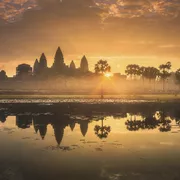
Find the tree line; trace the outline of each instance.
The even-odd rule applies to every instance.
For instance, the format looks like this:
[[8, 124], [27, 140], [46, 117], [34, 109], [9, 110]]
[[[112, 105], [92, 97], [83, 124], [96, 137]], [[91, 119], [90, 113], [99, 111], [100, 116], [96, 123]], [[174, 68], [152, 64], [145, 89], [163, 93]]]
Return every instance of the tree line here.
[[[159, 65], [159, 67], [158, 68], [149, 66], [148, 67], [137, 65], [139, 64], [130, 64], [126, 66], [125, 75], [126, 73], [127, 77], [133, 80], [142, 79], [144, 85], [145, 78], [147, 80], [149, 80], [150, 84], [153, 82], [154, 82], [154, 89], [155, 87], [155, 82], [161, 80], [163, 85], [162, 89], [165, 90], [165, 84], [168, 79], [172, 74], [171, 67], [172, 69], [172, 65], [171, 62], [167, 62], [167, 63]], [[101, 75], [111, 72], [111, 68], [107, 61], [105, 60], [99, 60], [95, 65], [94, 69], [96, 74], [101, 74]], [[175, 77], [176, 83], [178, 83], [180, 86], [180, 67], [175, 73]]]

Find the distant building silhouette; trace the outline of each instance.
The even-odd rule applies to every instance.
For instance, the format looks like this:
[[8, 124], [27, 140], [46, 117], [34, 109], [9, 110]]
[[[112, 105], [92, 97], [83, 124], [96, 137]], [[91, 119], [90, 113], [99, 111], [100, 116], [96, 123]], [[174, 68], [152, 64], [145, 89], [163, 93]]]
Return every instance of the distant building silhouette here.
[[5, 71], [3, 70], [1, 71], [0, 72], [0, 80], [6, 80], [8, 78]]
[[32, 67], [30, 65], [26, 64], [22, 64], [18, 65], [18, 67], [16, 69], [16, 77], [21, 78], [26, 78], [24, 79], [31, 77], [32, 75]]
[[38, 74], [40, 70], [39, 69], [39, 64], [38, 59], [36, 59], [33, 67], [33, 75], [37, 75]]
[[[20, 79], [24, 79], [26, 80], [31, 77], [35, 77], [38, 79], [44, 79], [55, 76], [59, 75], [70, 76], [74, 76], [87, 74], [89, 71], [89, 67], [87, 59], [85, 55], [82, 58], [80, 63], [80, 67], [77, 68], [76, 65], [73, 60], [71, 61], [70, 65], [66, 65], [64, 61], [64, 56], [62, 51], [60, 47], [58, 47], [55, 54], [54, 59], [54, 61], [51, 67], [49, 68], [47, 64], [48, 64], [47, 59], [45, 55], [45, 53], [42, 53], [39, 60], [37, 58], [35, 61], [33, 65], [33, 69], [29, 64], [21, 64], [17, 66], [16, 71], [16, 76], [14, 76], [15, 78]], [[1, 71], [0, 74], [0, 80], [4, 80], [7, 78], [6, 73], [5, 71]]]

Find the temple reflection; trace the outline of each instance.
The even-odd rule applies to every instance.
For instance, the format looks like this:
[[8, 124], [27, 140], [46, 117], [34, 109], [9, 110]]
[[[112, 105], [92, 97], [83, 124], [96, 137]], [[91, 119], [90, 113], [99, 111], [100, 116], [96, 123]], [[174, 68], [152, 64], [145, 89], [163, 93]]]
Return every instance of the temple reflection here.
[[8, 115], [3, 111], [0, 111], [0, 120], [3, 124], [5, 122]]
[[23, 129], [30, 128], [30, 127], [32, 124], [32, 116], [28, 115], [17, 115], [16, 118], [16, 123], [17, 127]]
[[[4, 109], [0, 110], [0, 122], [6, 124], [6, 120], [8, 116], [16, 116], [16, 126], [21, 129], [27, 129], [33, 127], [35, 133], [39, 135], [43, 141], [45, 139], [48, 132], [48, 126], [51, 126], [54, 132], [54, 137], [57, 145], [61, 145], [64, 136], [65, 130], [68, 126], [71, 130], [73, 134], [73, 130], [79, 126], [79, 130], [83, 136], [81, 137], [85, 137], [88, 133], [89, 124], [94, 122], [93, 126], [93, 133], [97, 138], [101, 139], [108, 138], [113, 130], [113, 120], [123, 120], [126, 131], [131, 131], [156, 130], [163, 133], [172, 131], [173, 126], [180, 126], [180, 108], [174, 108], [170, 109], [162, 107], [162, 108], [157, 107], [147, 108], [132, 106], [128, 107], [122, 108], [116, 113], [98, 112], [93, 112], [84, 114], [79, 112], [77, 113], [71, 114], [62, 110], [58, 111], [47, 112], [47, 107], [45, 108], [46, 112], [39, 111], [42, 109], [36, 109], [36, 112], [21, 112], [18, 108], [18, 111], [11, 111], [11, 109]], [[107, 116], [112, 118], [112, 122], [108, 123], [106, 121]]]

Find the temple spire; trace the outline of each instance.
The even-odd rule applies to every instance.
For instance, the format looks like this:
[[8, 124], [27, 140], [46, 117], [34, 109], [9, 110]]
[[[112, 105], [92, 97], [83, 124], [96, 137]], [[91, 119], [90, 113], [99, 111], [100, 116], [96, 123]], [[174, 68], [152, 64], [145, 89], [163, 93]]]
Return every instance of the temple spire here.
[[85, 73], [89, 72], [89, 68], [87, 59], [85, 55], [84, 55], [81, 60], [80, 67], [81, 72]]
[[46, 57], [44, 53], [43, 52], [40, 58], [39, 65], [41, 69], [47, 68], [47, 61]]
[[60, 71], [61, 70], [65, 67], [63, 54], [59, 46], [55, 54], [54, 60], [53, 67], [56, 71]]
[[75, 70], [76, 68], [74, 61], [72, 60], [70, 64], [70, 68], [71, 70]]
[[39, 69], [39, 63], [37, 58], [34, 63], [33, 70], [33, 74], [36, 75], [38, 73]]

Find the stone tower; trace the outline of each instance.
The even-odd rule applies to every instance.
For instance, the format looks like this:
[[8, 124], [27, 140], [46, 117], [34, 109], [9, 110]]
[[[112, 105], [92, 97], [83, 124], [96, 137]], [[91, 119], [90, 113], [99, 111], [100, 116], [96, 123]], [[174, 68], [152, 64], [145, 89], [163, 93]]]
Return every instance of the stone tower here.
[[39, 65], [39, 67], [42, 71], [42, 69], [46, 69], [47, 67], [47, 61], [46, 57], [44, 53], [43, 52], [40, 58]]
[[71, 70], [75, 70], [76, 68], [74, 61], [72, 60], [70, 64], [70, 68]]
[[89, 68], [88, 63], [86, 56], [83, 56], [82, 60], [81, 58], [80, 69], [82, 73], [85, 73], [89, 72]]
[[35, 75], [39, 73], [39, 63], [37, 59], [36, 58], [33, 68], [33, 75]]
[[65, 67], [63, 54], [59, 46], [58, 48], [55, 55], [54, 60], [54, 62], [52, 68], [57, 72], [62, 72], [60, 71], [64, 70]]

